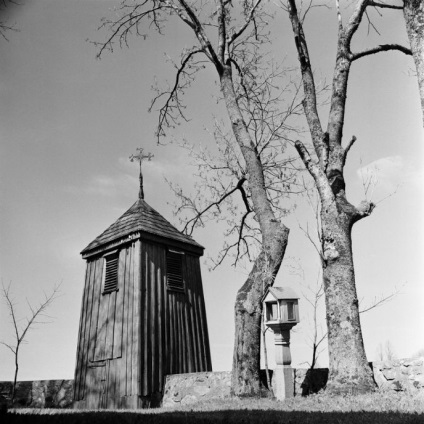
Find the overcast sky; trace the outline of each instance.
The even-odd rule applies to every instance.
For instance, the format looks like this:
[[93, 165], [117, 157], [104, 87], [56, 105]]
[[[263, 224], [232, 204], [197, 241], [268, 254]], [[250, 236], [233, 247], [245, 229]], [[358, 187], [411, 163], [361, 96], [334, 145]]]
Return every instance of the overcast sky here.
[[[191, 190], [195, 169], [189, 165], [186, 153], [174, 145], [157, 146], [154, 137], [157, 113], [147, 111], [153, 94], [151, 85], [172, 78], [173, 69], [163, 53], [175, 54], [193, 43], [190, 33], [177, 22], [171, 23], [163, 38], [153, 33], [145, 40], [132, 38], [129, 49], [118, 49], [96, 61], [96, 47], [86, 40], [102, 40], [106, 34], [97, 31], [100, 21], [117, 2], [105, 0], [30, 0], [9, 10], [10, 20], [20, 31], [7, 33], [9, 41], [0, 39], [0, 109], [1, 171], [0, 200], [0, 275], [5, 285], [11, 282], [19, 316], [27, 315], [26, 299], [35, 304], [56, 284], [61, 282], [61, 296], [50, 309], [51, 323], [31, 331], [21, 353], [20, 379], [73, 378], [85, 264], [78, 253], [134, 203], [138, 194], [138, 167], [127, 159], [140, 145], [155, 155], [152, 162], [146, 163], [144, 172], [146, 201], [176, 226], [179, 222], [172, 214], [172, 196], [164, 177]], [[399, 289], [400, 293], [389, 303], [362, 316], [363, 333], [368, 360], [374, 360], [379, 344], [389, 340], [398, 357], [408, 357], [424, 346], [423, 333], [424, 315], [423, 226], [423, 134], [418, 90], [411, 58], [396, 51], [366, 58], [353, 65], [349, 89], [345, 137], [356, 135], [358, 140], [349, 155], [346, 170], [348, 197], [355, 205], [364, 198], [362, 179], [371, 171], [377, 180], [371, 200], [380, 202], [371, 216], [355, 225], [353, 235], [358, 295], [364, 306]], [[233, 306], [236, 293], [249, 271], [249, 265], [234, 269], [229, 261], [212, 273], [206, 257], [216, 253], [223, 241], [222, 225], [212, 224], [193, 235], [207, 249], [202, 268], [214, 371], [230, 369], [234, 335]], [[289, 285], [302, 293], [317, 280], [318, 262], [314, 248], [299, 229], [312, 216], [300, 200], [297, 212], [284, 221], [291, 229], [286, 257], [276, 284]], [[213, 146], [214, 141], [209, 132], [212, 114], [224, 116], [214, 72], [209, 67], [187, 93], [189, 122], [181, 125], [169, 136]], [[330, 81], [334, 60], [336, 17], [333, 10], [320, 8], [310, 11], [305, 29], [318, 82]], [[407, 43], [401, 12], [389, 11], [381, 18], [373, 14], [381, 36], [364, 28], [355, 39], [355, 49], [387, 42]], [[311, 311], [302, 295], [300, 302], [302, 320], [292, 338], [293, 366], [310, 359]], [[283, 12], [279, 12], [272, 28], [275, 41], [275, 57], [297, 66], [289, 20]], [[0, 346], [0, 380], [13, 379], [13, 357], [7, 349]], [[3, 303], [0, 312], [0, 340], [13, 341], [13, 332]], [[325, 351], [319, 364], [326, 365]], [[321, 321], [325, 314], [320, 307]]]

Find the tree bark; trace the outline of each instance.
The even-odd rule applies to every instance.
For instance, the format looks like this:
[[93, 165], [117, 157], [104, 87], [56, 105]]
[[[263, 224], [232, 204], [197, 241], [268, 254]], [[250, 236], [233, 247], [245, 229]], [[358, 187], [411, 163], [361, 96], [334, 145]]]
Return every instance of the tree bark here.
[[300, 141], [295, 142], [295, 146], [307, 169], [313, 178], [319, 193], [321, 209], [321, 238], [323, 257], [323, 274], [328, 335], [329, 365], [330, 372], [326, 390], [331, 393], [364, 393], [374, 390], [375, 386], [372, 373], [367, 361], [365, 353], [360, 322], [353, 261], [351, 232], [354, 223], [370, 214], [375, 205], [364, 201], [358, 208], [347, 202], [345, 190], [344, 169], [347, 153], [356, 139], [354, 136], [345, 148], [342, 143], [349, 73], [354, 56], [350, 50], [350, 42], [360, 23], [368, 3], [364, 0], [358, 1], [346, 26], [343, 26], [341, 16], [338, 11], [339, 24], [336, 61], [332, 83], [332, 92], [327, 131], [323, 132], [317, 111], [316, 92], [311, 64], [301, 20], [299, 18], [295, 0], [289, 0], [289, 10], [301, 71], [305, 96], [303, 104], [317, 160], [311, 158], [308, 151]]
[[332, 209], [323, 208], [321, 214], [323, 241], [324, 263], [323, 272], [326, 306], [326, 317], [328, 333], [329, 368], [329, 377], [326, 390], [331, 393], [364, 393], [374, 390], [375, 386], [372, 373], [366, 357], [363, 341], [360, 322], [353, 261], [351, 232], [353, 223], [355, 219], [355, 208], [345, 200], [340, 199]]
[[296, 147], [304, 163], [314, 180], [319, 193], [321, 206], [321, 225], [323, 261], [323, 275], [326, 306], [326, 316], [328, 335], [329, 365], [329, 377], [327, 385], [327, 391], [334, 394], [347, 393], [364, 393], [374, 390], [375, 386], [372, 373], [367, 361], [363, 341], [359, 315], [359, 311], [354, 270], [351, 233], [354, 223], [372, 213], [374, 205], [365, 201], [357, 208], [346, 200], [344, 187], [345, 183], [342, 172], [332, 175], [335, 171], [324, 172], [320, 165], [312, 160], [302, 143], [296, 141]]
[[423, 116], [423, 126], [424, 124], [424, 4], [423, 0], [404, 0], [404, 15], [407, 32], [416, 68], [417, 75]]
[[262, 305], [262, 297], [267, 287], [272, 286], [283, 259], [288, 240], [289, 229], [276, 219], [267, 196], [262, 164], [258, 153], [248, 131], [238, 105], [233, 83], [231, 65], [225, 64], [220, 75], [221, 88], [225, 101], [227, 110], [236, 140], [239, 145], [246, 163], [247, 175], [254, 210], [259, 222], [262, 236], [262, 249], [247, 280], [237, 293], [235, 305], [235, 336], [233, 360], [231, 393], [235, 396], [260, 396], [260, 345]]

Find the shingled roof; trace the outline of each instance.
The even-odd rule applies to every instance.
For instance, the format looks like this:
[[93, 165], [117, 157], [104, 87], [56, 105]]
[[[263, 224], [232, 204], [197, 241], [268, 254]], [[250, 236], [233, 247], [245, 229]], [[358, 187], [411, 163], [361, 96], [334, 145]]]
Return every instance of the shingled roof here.
[[203, 246], [194, 241], [191, 237], [180, 232], [161, 215], [142, 199], [139, 199], [114, 223], [109, 227], [85, 248], [80, 254], [85, 255], [101, 246], [109, 244], [133, 233], [142, 232], [181, 243], [188, 244], [197, 248], [203, 249]]
[[292, 289], [288, 287], [274, 286], [268, 289], [269, 293], [270, 293], [277, 299], [283, 299], [281, 298], [288, 299], [299, 299], [299, 295]]

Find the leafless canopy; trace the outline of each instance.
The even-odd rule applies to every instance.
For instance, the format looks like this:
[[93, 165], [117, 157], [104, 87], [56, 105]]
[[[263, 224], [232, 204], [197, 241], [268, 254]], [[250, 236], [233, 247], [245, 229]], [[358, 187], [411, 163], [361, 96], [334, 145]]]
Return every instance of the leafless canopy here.
[[7, 287], [2, 283], [2, 295], [4, 303], [11, 319], [14, 335], [14, 343], [7, 343], [1, 340], [0, 343], [9, 349], [13, 353], [15, 361], [15, 370], [12, 397], [12, 404], [14, 399], [18, 372], [19, 368], [19, 351], [21, 344], [26, 342], [25, 338], [30, 330], [36, 328], [37, 325], [43, 325], [51, 322], [51, 317], [47, 314], [47, 310], [59, 295], [60, 285], [55, 286], [50, 294], [44, 293], [44, 298], [37, 306], [33, 306], [27, 299], [27, 305], [30, 312], [28, 316], [22, 319], [18, 319], [16, 311], [16, 304], [11, 291], [11, 283]]
[[[158, 108], [157, 142], [161, 142], [166, 133], [182, 120], [188, 121], [184, 99], [184, 94], [194, 81], [198, 72], [211, 65], [216, 69], [218, 78], [222, 75], [226, 66], [234, 69], [233, 81], [237, 105], [241, 113], [252, 142], [252, 148], [261, 164], [265, 180], [267, 196], [279, 218], [287, 213], [290, 208], [282, 205], [281, 199], [298, 190], [294, 184], [294, 159], [287, 157], [285, 150], [286, 143], [295, 131], [291, 118], [301, 112], [301, 102], [299, 98], [300, 85], [291, 80], [291, 70], [277, 64], [267, 56], [269, 49], [267, 23], [273, 18], [262, 6], [263, 0], [248, 0], [234, 4], [229, 0], [207, 1], [166, 0], [136, 1], [124, 0], [117, 9], [113, 19], [104, 19], [102, 26], [109, 30], [107, 41], [98, 44], [100, 57], [106, 50], [112, 50], [116, 46], [128, 46], [133, 35], [148, 39], [150, 29], [164, 34], [167, 22], [176, 17], [191, 29], [195, 38], [193, 45], [183, 48], [179, 62], [175, 64], [175, 80], [164, 88], [157, 88], [150, 109]], [[232, 131], [225, 130], [224, 125], [217, 119], [213, 134], [217, 142], [219, 153], [218, 157], [207, 150], [199, 150], [192, 145], [186, 144], [198, 168], [199, 180], [194, 193], [186, 194], [177, 185], [171, 185], [177, 197], [176, 210], [183, 222], [184, 231], [189, 234], [210, 219], [225, 220], [228, 224], [226, 235], [231, 241], [225, 245], [216, 263], [220, 263], [230, 252], [234, 253], [235, 263], [243, 256], [251, 257], [251, 246], [261, 242], [260, 224], [251, 197], [251, 188], [244, 154], [238, 148]], [[216, 45], [211, 41], [217, 39]]]
[[19, 4], [13, 0], [0, 0], [0, 35], [4, 40], [8, 41], [7, 35], [7, 32], [12, 31], [17, 31], [17, 30], [14, 24], [10, 24], [8, 18], [4, 16], [8, 10], [5, 10]]

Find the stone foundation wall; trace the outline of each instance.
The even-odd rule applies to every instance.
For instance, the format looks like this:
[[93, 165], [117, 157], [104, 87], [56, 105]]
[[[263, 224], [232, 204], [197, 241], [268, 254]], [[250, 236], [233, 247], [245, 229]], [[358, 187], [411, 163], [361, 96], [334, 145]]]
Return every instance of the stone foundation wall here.
[[[170, 375], [166, 377], [162, 406], [169, 407], [193, 403], [201, 399], [224, 398], [230, 396], [231, 372], [206, 372], [200, 373]], [[424, 390], [424, 357], [419, 358], [407, 359], [371, 363], [375, 380], [379, 388], [385, 390]], [[312, 370], [302, 369], [293, 369], [294, 385], [293, 390], [294, 396], [305, 395], [318, 392], [325, 387], [328, 377], [328, 369], [316, 369]]]
[[418, 358], [376, 362], [372, 363], [374, 378], [378, 386], [383, 389], [400, 391], [401, 390], [410, 390], [419, 389], [424, 390], [424, 357]]
[[224, 372], [208, 372], [168, 375], [166, 378], [162, 403], [162, 407], [170, 407], [178, 405], [184, 405], [193, 403], [202, 398], [224, 398], [230, 396], [231, 376], [231, 371]]
[[[73, 399], [73, 380], [43, 380], [41, 381], [23, 381], [17, 382], [14, 407], [37, 408], [68, 408], [72, 407]], [[0, 403], [10, 405], [12, 390], [12, 382], [0, 382]]]
[[[194, 403], [200, 399], [222, 399], [230, 396], [231, 376], [230, 370], [222, 372], [208, 372], [170, 375], [166, 377], [162, 406], [169, 407]], [[17, 383], [17, 390], [15, 398], [15, 407], [44, 408], [67, 408], [72, 407], [73, 395], [73, 380], [44, 380], [42, 381], [27, 381]], [[385, 390], [424, 390], [424, 357], [419, 358], [377, 362], [370, 364], [373, 370], [375, 380], [379, 388]], [[293, 392], [295, 396], [306, 395], [317, 392], [325, 387], [328, 377], [328, 369], [316, 369], [312, 371], [305, 369], [293, 369], [294, 381]], [[0, 382], [0, 404], [10, 404], [12, 382]], [[266, 379], [264, 373], [261, 378], [266, 387]]]

